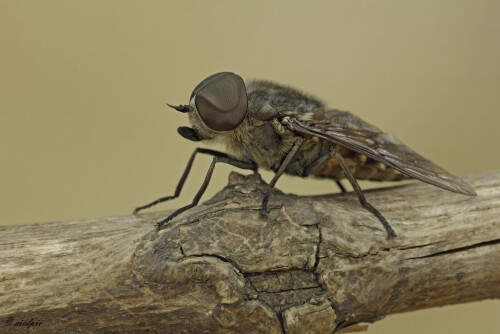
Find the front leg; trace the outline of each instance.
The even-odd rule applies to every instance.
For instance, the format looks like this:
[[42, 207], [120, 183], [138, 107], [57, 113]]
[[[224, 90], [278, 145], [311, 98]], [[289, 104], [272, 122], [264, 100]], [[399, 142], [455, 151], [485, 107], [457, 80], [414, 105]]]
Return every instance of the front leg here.
[[[142, 210], [153, 206], [158, 204], [178, 197], [188, 176], [194, 161], [195, 156], [199, 153], [211, 155], [217, 157], [228, 159], [232, 161], [237, 161], [239, 160], [232, 159], [225, 153], [213, 150], [201, 148], [196, 148], [191, 156], [175, 190], [174, 195], [167, 196], [159, 198], [152, 202], [142, 206], [137, 207], [133, 212], [135, 214]], [[250, 169], [257, 171], [257, 166], [254, 162], [251, 168], [245, 168]]]
[[206, 189], [211, 179], [216, 162], [221, 162], [229, 164], [239, 168], [252, 170], [255, 172], [259, 168], [255, 162], [246, 162], [238, 160], [231, 158], [225, 154], [220, 152], [210, 150], [198, 149], [194, 153], [188, 164], [188, 167], [184, 173], [179, 184], [181, 188], [186, 178], [192, 163], [194, 156], [197, 152], [210, 154], [214, 155], [212, 162], [207, 172], [205, 179], [200, 188], [196, 194], [191, 204], [185, 206], [178, 209], [165, 219], [157, 223], [157, 231], [161, 230], [164, 225], [178, 215], [183, 212], [197, 205], [202, 196]]

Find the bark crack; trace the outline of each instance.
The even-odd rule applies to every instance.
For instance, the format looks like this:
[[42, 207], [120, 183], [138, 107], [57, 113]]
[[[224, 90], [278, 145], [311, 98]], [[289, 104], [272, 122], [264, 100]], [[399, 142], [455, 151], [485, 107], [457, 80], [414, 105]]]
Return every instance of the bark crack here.
[[[296, 288], [292, 288], [280, 290], [256, 290], [259, 294], [260, 292], [271, 293], [279, 293], [295, 291], [318, 290], [316, 289], [321, 288], [322, 288], [319, 282], [317, 286], [307, 287], [299, 288], [301, 287]], [[251, 282], [252, 287], [254, 287], [255, 288], [253, 284]]]
[[430, 243], [414, 245], [404, 246], [397, 247], [398, 250], [408, 250], [421, 248], [438, 244], [442, 243], [442, 241], [438, 241], [434, 242], [430, 242]]
[[316, 249], [315, 258], [315, 262], [313, 268], [314, 273], [317, 274], [317, 269], [319, 264], [320, 258], [319, 254], [322, 241], [322, 234], [319, 222], [318, 224], [313, 225], [314, 227], [315, 225], [318, 230], [318, 241]]
[[[190, 258], [207, 257], [214, 257], [224, 262], [229, 264], [234, 267], [235, 270], [240, 274], [244, 275], [243, 271], [242, 270], [234, 261], [224, 257], [218, 254], [213, 254], [203, 253], [201, 254], [195, 254], [184, 256], [186, 258]], [[184, 253], [181, 246], [181, 251], [184, 255]]]
[[393, 247], [394, 248], [388, 247], [382, 247], [377, 250], [373, 250], [371, 249], [365, 253], [357, 254], [353, 254], [346, 252], [344, 252], [338, 248], [334, 255], [344, 258], [361, 259], [368, 257], [371, 257], [379, 255], [382, 252], [388, 253], [397, 250], [403, 251], [422, 248], [442, 243], [442, 241], [438, 241], [436, 242], [432, 242], [424, 244], [413, 245]]
[[404, 260], [423, 259], [428, 258], [445, 255], [461, 252], [466, 251], [477, 248], [494, 245], [496, 244], [500, 244], [500, 239], [494, 239], [496, 240], [492, 240], [475, 244], [456, 248], [446, 250], [422, 256], [405, 258]]
[[283, 334], [287, 333], [286, 332], [284, 328], [284, 323], [282, 315], [283, 312], [280, 312], [276, 310], [267, 302], [259, 298], [259, 292], [256, 288], [251, 280], [246, 277], [245, 276], [245, 281], [249, 283], [249, 284], [254, 290], [257, 297], [253, 298], [250, 298], [260, 302], [269, 307], [275, 314], [280, 324], [281, 329]]
[[305, 268], [293, 267], [278, 267], [280, 268], [275, 268], [261, 272], [251, 271], [253, 272], [242, 272], [242, 274], [246, 277], [250, 277], [263, 275], [270, 274], [275, 274], [284, 273], [296, 270], [302, 270], [310, 272], [310, 271], [312, 271]]

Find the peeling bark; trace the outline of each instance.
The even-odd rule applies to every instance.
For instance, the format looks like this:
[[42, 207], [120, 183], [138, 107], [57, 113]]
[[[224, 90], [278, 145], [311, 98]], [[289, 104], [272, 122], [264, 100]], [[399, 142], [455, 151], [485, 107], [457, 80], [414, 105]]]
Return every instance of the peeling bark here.
[[252, 333], [328, 333], [379, 319], [388, 314], [450, 304], [500, 297], [500, 171], [466, 177], [479, 194], [474, 198], [455, 194], [420, 183], [366, 192], [368, 200], [383, 213], [398, 235], [390, 240], [379, 221], [359, 205], [355, 195], [302, 196], [286, 195], [276, 190], [271, 198], [269, 217], [265, 220], [257, 218], [261, 197], [267, 186], [257, 175], [243, 176], [232, 172], [228, 186], [207, 202], [181, 215], [157, 234], [152, 225], [166, 214], [161, 213], [20, 226], [0, 226], [0, 324], [2, 332], [18, 332], [20, 326], [29, 327], [38, 332], [99, 332]]

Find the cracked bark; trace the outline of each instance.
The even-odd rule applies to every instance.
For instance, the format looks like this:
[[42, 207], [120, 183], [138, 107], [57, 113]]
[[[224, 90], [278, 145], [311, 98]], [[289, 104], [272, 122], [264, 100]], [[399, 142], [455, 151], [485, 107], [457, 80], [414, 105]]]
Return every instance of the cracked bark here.
[[153, 224], [166, 213], [92, 219], [81, 221], [0, 227], [0, 319], [3, 332], [18, 332], [18, 327], [4, 325], [5, 320], [43, 322], [35, 327], [36, 332], [108, 332], [243, 333], [328, 333], [361, 323], [374, 321], [388, 314], [469, 301], [500, 297], [500, 170], [466, 177], [479, 194], [474, 198], [458, 195], [419, 183], [367, 192], [368, 200], [382, 212], [399, 235], [390, 241], [378, 220], [360, 207], [354, 194], [302, 197], [274, 192], [269, 207], [271, 211], [267, 220], [257, 219], [261, 197], [267, 186], [255, 174], [245, 177], [232, 172], [229, 184], [212, 199], [180, 216], [159, 233], [154, 232]]

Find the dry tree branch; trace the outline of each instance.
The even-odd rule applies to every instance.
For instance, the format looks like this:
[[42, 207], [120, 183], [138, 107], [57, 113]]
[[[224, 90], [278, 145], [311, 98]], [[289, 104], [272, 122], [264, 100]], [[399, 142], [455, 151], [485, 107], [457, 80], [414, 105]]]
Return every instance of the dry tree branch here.
[[366, 192], [368, 200], [384, 214], [396, 231], [397, 237], [389, 240], [379, 221], [360, 206], [354, 195], [303, 196], [285, 195], [276, 190], [270, 202], [271, 211], [267, 220], [258, 219], [258, 211], [265, 185], [257, 175], [243, 176], [232, 172], [228, 186], [209, 201], [181, 215], [158, 234], [152, 225], [166, 213], [100, 218], [81, 221], [0, 227], [0, 325], [2, 332], [18, 332], [16, 325], [29, 327], [37, 332], [132, 332], [239, 333], [243, 332], [282, 333], [328, 333], [363, 322], [371, 322], [393, 313], [477, 300], [500, 297], [500, 170], [466, 177], [479, 195], [474, 198], [455, 194], [420, 183]]

